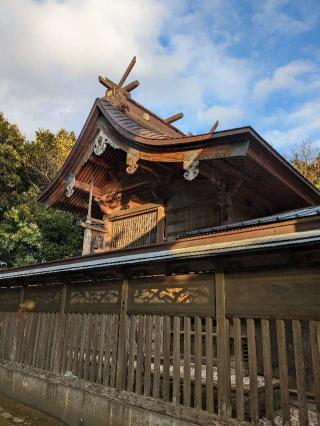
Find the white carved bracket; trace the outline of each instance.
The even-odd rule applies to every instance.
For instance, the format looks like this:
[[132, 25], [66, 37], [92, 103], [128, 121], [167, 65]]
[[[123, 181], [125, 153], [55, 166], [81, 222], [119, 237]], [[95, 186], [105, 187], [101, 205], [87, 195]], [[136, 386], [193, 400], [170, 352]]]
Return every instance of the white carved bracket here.
[[66, 196], [69, 198], [73, 195], [74, 191], [75, 179], [75, 175], [71, 173], [66, 177], [64, 184], [65, 183], [66, 192]]
[[132, 174], [138, 169], [138, 165], [137, 163], [139, 159], [139, 153], [138, 151], [131, 148], [128, 149], [127, 154], [126, 161], [127, 167], [126, 169], [127, 173]]
[[119, 146], [112, 141], [110, 137], [106, 133], [103, 128], [99, 128], [99, 132], [94, 141], [94, 147], [93, 151], [96, 155], [101, 156], [104, 152], [106, 150], [107, 146], [108, 145], [115, 149], [119, 149]]
[[189, 151], [185, 153], [184, 161], [183, 162], [183, 166], [184, 170], [186, 170], [184, 174], [184, 178], [189, 181], [193, 180], [198, 176], [199, 172], [199, 167], [198, 169], [199, 164], [199, 160], [197, 160], [199, 153], [198, 149], [193, 151]]

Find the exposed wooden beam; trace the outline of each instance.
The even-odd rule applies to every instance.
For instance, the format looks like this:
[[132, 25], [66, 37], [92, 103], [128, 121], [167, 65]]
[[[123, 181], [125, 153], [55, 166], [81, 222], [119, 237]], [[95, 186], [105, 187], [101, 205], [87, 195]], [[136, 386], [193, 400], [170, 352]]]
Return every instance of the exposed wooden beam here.
[[110, 186], [106, 185], [103, 190], [106, 191], [108, 190], [108, 192], [104, 192], [103, 196], [106, 197], [107, 197], [113, 194], [117, 194], [123, 192], [133, 189], [138, 188], [149, 183], [149, 181], [142, 181], [136, 183], [122, 186], [118, 185], [114, 187], [114, 188], [110, 190]]
[[169, 124], [174, 122], [182, 118], [183, 118], [183, 113], [181, 112], [179, 113], [178, 113], [169, 117], [164, 120], [166, 123], [170, 123]]
[[110, 168], [109, 164], [102, 158], [94, 155], [91, 155], [90, 159], [89, 157], [89, 162], [98, 166], [101, 167], [108, 169]]
[[[91, 187], [91, 185], [87, 183], [77, 180], [75, 180], [74, 184], [74, 188], [79, 190], [83, 192], [90, 193]], [[103, 194], [102, 189], [99, 187], [93, 185], [92, 188], [92, 194], [94, 198], [101, 198]]]
[[124, 87], [123, 89], [129, 92], [130, 92], [138, 87], [140, 83], [139, 82], [138, 80], [134, 80], [134, 81], [125, 86]]
[[89, 222], [92, 216], [92, 207], [93, 191], [93, 179], [91, 179], [90, 186], [89, 196], [88, 209], [87, 215], [87, 219]]
[[136, 62], [136, 56], [134, 56], [127, 68], [118, 84], [119, 87], [122, 87], [125, 81], [129, 75]]
[[99, 76], [98, 79], [100, 83], [104, 86], [109, 89], [114, 89], [118, 86], [116, 84], [106, 77]]
[[216, 121], [210, 130], [209, 133], [214, 133], [216, 129], [219, 125], [219, 121]]

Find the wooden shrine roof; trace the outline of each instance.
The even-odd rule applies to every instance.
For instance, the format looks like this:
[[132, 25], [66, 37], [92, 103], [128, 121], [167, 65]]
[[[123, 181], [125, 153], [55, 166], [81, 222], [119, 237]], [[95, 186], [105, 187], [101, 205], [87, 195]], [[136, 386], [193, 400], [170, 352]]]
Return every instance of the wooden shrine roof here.
[[[275, 211], [280, 211], [320, 204], [320, 192], [296, 170], [251, 127], [246, 127], [216, 132], [217, 121], [206, 134], [186, 135], [171, 124], [182, 117], [181, 113], [166, 119], [162, 119], [132, 99], [131, 92], [139, 83], [135, 81], [124, 87], [124, 82], [134, 64], [135, 58], [128, 68], [120, 82], [116, 84], [104, 77], [99, 77], [99, 81], [107, 88], [105, 96], [96, 100], [74, 147], [58, 175], [48, 187], [40, 194], [39, 200], [57, 208], [84, 213], [88, 203], [88, 185], [93, 181], [95, 199], [115, 190], [115, 185], [110, 177], [115, 164], [121, 164], [124, 174], [126, 170], [125, 187], [135, 185], [139, 179], [141, 169], [148, 171], [147, 181], [154, 181], [155, 169], [161, 166], [160, 175], [164, 176], [171, 172], [189, 180], [201, 178], [211, 179], [216, 171], [243, 182], [264, 197], [272, 199], [276, 206]], [[68, 197], [65, 193], [71, 179], [73, 186]]]

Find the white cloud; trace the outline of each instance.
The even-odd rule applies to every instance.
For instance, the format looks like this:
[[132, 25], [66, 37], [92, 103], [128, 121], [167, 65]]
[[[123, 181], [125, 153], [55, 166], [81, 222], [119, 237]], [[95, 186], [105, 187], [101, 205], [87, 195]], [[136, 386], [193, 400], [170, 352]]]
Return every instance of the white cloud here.
[[[281, 34], [289, 34], [291, 36], [308, 31], [316, 25], [319, 14], [319, 10], [312, 8], [313, 13], [305, 14], [308, 9], [305, 4], [307, 0], [304, 3], [299, 0], [268, 0], [258, 1], [253, 0], [253, 6], [257, 9], [252, 19], [258, 30], [270, 35]], [[289, 14], [285, 9], [289, 4], [298, 10], [298, 16], [293, 16], [293, 14]]]
[[266, 132], [266, 137], [272, 144], [278, 148], [283, 148], [299, 144], [308, 138], [310, 140], [315, 144], [319, 145], [320, 141], [319, 135], [320, 129], [320, 99], [305, 103], [291, 112], [284, 111], [278, 112], [277, 117], [276, 127]]
[[295, 91], [299, 90], [307, 84], [303, 79], [298, 78], [312, 72], [316, 71], [315, 65], [309, 62], [305, 61], [293, 61], [286, 65], [278, 68], [274, 71], [273, 76], [270, 78], [263, 79], [257, 82], [254, 87], [253, 94], [256, 98], [265, 98], [274, 92], [281, 90], [288, 90]]
[[[200, 12], [189, 13], [185, 3], [179, 0], [66, 0], [62, 2], [57, 0], [5, 0], [0, 3], [0, 45], [1, 53], [0, 82], [0, 106], [9, 119], [14, 121], [31, 137], [34, 130], [40, 126], [55, 129], [62, 126], [79, 130], [95, 98], [104, 94], [104, 89], [96, 82], [99, 74], [118, 80], [132, 56], [137, 54], [137, 63], [131, 78], [138, 78], [142, 86], [134, 94], [140, 101], [166, 115], [182, 109], [186, 116], [185, 127], [196, 126], [197, 111], [209, 108], [211, 97], [217, 102], [232, 104], [234, 99], [243, 100], [248, 96], [249, 85], [253, 74], [253, 67], [245, 60], [237, 58], [227, 52], [227, 48], [232, 41], [226, 38], [215, 44], [210, 36], [222, 31], [217, 14], [224, 11], [222, 0], [215, 0], [215, 18], [204, 26], [202, 19], [211, 2]], [[169, 47], [164, 47], [158, 39], [163, 32], [169, 37]]]
[[239, 127], [240, 123], [244, 116], [244, 112], [240, 107], [236, 106], [229, 106], [231, 107], [225, 106], [216, 105], [204, 111], [200, 111], [198, 115], [200, 121], [208, 124], [209, 125], [213, 125], [216, 120], [219, 120], [219, 130], [223, 128], [234, 127]]

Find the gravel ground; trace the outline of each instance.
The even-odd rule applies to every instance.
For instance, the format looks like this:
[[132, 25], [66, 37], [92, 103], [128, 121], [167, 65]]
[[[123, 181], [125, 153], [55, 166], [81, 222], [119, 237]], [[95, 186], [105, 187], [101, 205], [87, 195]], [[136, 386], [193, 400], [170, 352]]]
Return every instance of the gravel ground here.
[[7, 398], [0, 394], [0, 426], [11, 426], [15, 425], [30, 426], [63, 426], [63, 423], [53, 418], [47, 416], [25, 405], [18, 403], [15, 401]]

